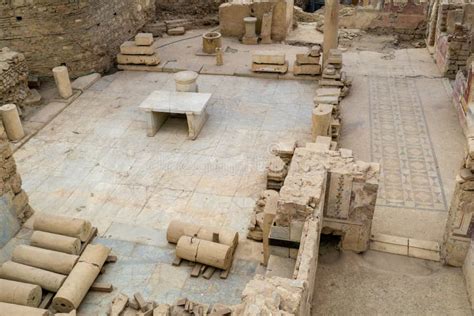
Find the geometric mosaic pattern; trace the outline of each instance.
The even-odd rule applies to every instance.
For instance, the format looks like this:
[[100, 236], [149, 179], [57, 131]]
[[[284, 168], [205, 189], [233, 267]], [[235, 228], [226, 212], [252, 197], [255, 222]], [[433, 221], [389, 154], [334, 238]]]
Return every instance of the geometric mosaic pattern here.
[[414, 79], [389, 77], [369, 76], [371, 139], [371, 149], [372, 161], [380, 162], [382, 166], [381, 178], [377, 204], [383, 206], [428, 210], [447, 211], [447, 206], [440, 176], [437, 170], [437, 163], [429, 135], [420, 99], [416, 87]]

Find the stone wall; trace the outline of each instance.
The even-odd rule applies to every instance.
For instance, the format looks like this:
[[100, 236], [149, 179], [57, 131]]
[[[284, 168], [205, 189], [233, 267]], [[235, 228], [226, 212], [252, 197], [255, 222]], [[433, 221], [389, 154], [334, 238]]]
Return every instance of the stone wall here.
[[41, 76], [51, 76], [51, 68], [63, 64], [67, 66], [73, 78], [84, 74], [107, 71], [113, 64], [120, 45], [126, 40], [133, 37], [144, 24], [155, 17], [155, 2], [151, 0], [101, 0], [57, 1], [53, 0], [31, 1], [16, 0], [4, 2], [0, 8], [0, 47], [6, 46], [25, 55], [29, 69], [33, 74]]
[[473, 37], [474, 31], [472, 28], [473, 24], [474, 4], [464, 4], [440, 3], [438, 6], [438, 14], [434, 34], [429, 34], [430, 37], [434, 37], [435, 55], [435, 61], [443, 75], [449, 78], [454, 79], [459, 70], [464, 68], [470, 55], [474, 52], [474, 44]]
[[21, 224], [32, 215], [33, 211], [28, 202], [28, 197], [26, 193], [21, 187], [21, 177], [17, 172], [16, 165], [4, 128], [0, 121], [0, 248], [4, 246], [17, 232], [20, 228]]
[[11, 103], [21, 106], [24, 101], [27, 97], [29, 93], [28, 82], [28, 70], [24, 55], [13, 51], [5, 47], [0, 50], [0, 105]]
[[188, 16], [193, 16], [201, 18], [204, 16], [218, 13], [219, 7], [221, 4], [226, 2], [226, 0], [156, 0], [156, 4], [157, 16], [169, 19], [175, 19], [179, 17]]

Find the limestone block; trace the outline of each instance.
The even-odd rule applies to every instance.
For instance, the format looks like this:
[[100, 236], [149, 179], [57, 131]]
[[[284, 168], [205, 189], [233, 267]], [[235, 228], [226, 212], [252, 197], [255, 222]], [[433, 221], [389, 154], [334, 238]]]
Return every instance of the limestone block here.
[[329, 52], [329, 57], [328, 55], [327, 63], [335, 65], [340, 64], [342, 64], [342, 53], [340, 50], [336, 49], [331, 49]]
[[280, 52], [276, 51], [257, 51], [252, 54], [252, 61], [253, 63], [262, 64], [281, 65], [285, 65], [286, 61], [286, 57], [285, 53]]
[[252, 71], [255, 72], [262, 72], [279, 73], [283, 74], [287, 72], [288, 70], [288, 62], [284, 62], [286, 63], [282, 65], [276, 64], [275, 65], [269, 64], [264, 64], [252, 63]]
[[0, 113], [4, 128], [9, 139], [13, 141], [17, 141], [23, 138], [25, 135], [19, 115], [16, 105], [12, 104], [6, 104], [0, 107]]
[[258, 38], [257, 36], [251, 37], [244, 36], [242, 39], [242, 44], [247, 45], [257, 45], [258, 43]]
[[184, 27], [180, 26], [182, 27], [177, 27], [168, 29], [167, 34], [171, 36], [175, 36], [184, 35], [186, 31]]
[[322, 104], [331, 104], [337, 106], [339, 103], [339, 96], [333, 95], [316, 95], [313, 100], [313, 101], [315, 105]]
[[422, 259], [436, 261], [440, 261], [440, 247], [438, 242], [414, 239], [410, 238], [409, 241], [408, 256]]
[[396, 254], [408, 256], [408, 238], [388, 235], [384, 234], [374, 234], [371, 239], [370, 249], [378, 251]]
[[135, 44], [139, 46], [148, 46], [152, 45], [154, 41], [152, 33], [138, 33], [135, 37]]
[[308, 54], [296, 54], [296, 61], [299, 65], [314, 64], [319, 64], [320, 60], [320, 56], [312, 56]]
[[146, 65], [158, 65], [160, 62], [160, 58], [157, 53], [150, 55], [130, 55], [118, 54], [117, 57], [117, 63], [120, 64], [125, 64]]
[[133, 41], [125, 41], [120, 47], [120, 53], [126, 55], [153, 55], [158, 45], [158, 43], [156, 42], [149, 46], [143, 46], [135, 45], [137, 44]]
[[315, 76], [320, 74], [321, 72], [321, 66], [318, 64], [307, 64], [301, 65], [297, 63], [295, 63], [293, 69], [294, 76], [295, 75], [310, 75]]
[[349, 215], [349, 211], [352, 192], [353, 186], [353, 177], [351, 174], [347, 174], [335, 172], [330, 172], [329, 177], [329, 186], [328, 190], [327, 203], [325, 211], [325, 216], [334, 218], [343, 219], [347, 219]]
[[180, 71], [182, 72], [177, 72], [174, 76], [174, 78], [176, 86], [176, 91], [181, 92], [197, 92], [198, 88], [196, 82], [199, 75], [196, 72], [192, 71]]
[[69, 76], [67, 67], [63, 66], [59, 66], [52, 69], [55, 81], [59, 94], [62, 98], [67, 99], [72, 96], [73, 92], [72, 93], [72, 88]]

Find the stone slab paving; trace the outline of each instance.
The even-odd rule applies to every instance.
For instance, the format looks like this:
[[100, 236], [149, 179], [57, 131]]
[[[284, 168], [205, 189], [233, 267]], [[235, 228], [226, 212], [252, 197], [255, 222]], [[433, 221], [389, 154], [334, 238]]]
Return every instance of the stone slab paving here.
[[[95, 242], [108, 244], [118, 256], [118, 262], [109, 266], [99, 280], [112, 283], [117, 289], [111, 294], [90, 293], [81, 307], [81, 313], [90, 315], [107, 306], [119, 290], [131, 295], [139, 290], [147, 298], [170, 303], [179, 297], [184, 296], [207, 302], [237, 303], [244, 286], [256, 273], [262, 245], [245, 239], [246, 228], [257, 196], [265, 187], [264, 169], [273, 144], [281, 140], [309, 141], [311, 137], [311, 114], [315, 83], [309, 81], [277, 80], [201, 75], [197, 81], [201, 92], [213, 93], [208, 106], [209, 118], [196, 141], [188, 140], [186, 118], [170, 117], [155, 137], [146, 137], [146, 115], [137, 106], [154, 90], [174, 90], [175, 83], [171, 73], [118, 72], [100, 79], [16, 152], [15, 157], [33, 207], [39, 212], [46, 212], [90, 219], [99, 229], [100, 238]], [[231, 274], [227, 280], [220, 280], [217, 274], [210, 280], [188, 278], [192, 267], [184, 265], [178, 268], [170, 265], [176, 248], [166, 242], [166, 229], [172, 218], [207, 225], [230, 227], [240, 232], [242, 237]], [[17, 239], [13, 239], [8, 249], [12, 249]]]

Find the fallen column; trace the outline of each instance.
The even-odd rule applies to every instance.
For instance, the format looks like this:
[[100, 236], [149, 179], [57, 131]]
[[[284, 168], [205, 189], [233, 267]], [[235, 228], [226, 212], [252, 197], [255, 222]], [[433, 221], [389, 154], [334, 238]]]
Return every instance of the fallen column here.
[[49, 311], [44, 309], [42, 309], [26, 306], [12, 304], [0, 302], [0, 316], [26, 316], [24, 315], [33, 316], [46, 316], [51, 315]]
[[80, 253], [81, 245], [81, 241], [77, 238], [55, 234], [46, 232], [38, 231], [34, 231], [31, 237], [30, 242], [31, 246], [52, 250], [74, 255], [78, 255]]
[[17, 108], [15, 104], [6, 104], [0, 107], [0, 115], [8, 137], [12, 141], [17, 141], [23, 138], [25, 135], [19, 115]]
[[38, 307], [41, 302], [42, 296], [42, 291], [41, 287], [37, 285], [31, 284], [8, 280], [0, 279], [0, 302], [15, 304], [34, 307]]
[[56, 295], [53, 299], [52, 304], [57, 311], [66, 313], [78, 308], [80, 304], [88, 292], [90, 288], [99, 274], [107, 258], [110, 253], [111, 249], [101, 245], [88, 245], [79, 259], [79, 261], [75, 266]]
[[313, 109], [312, 118], [312, 135], [314, 141], [319, 136], [329, 136], [329, 129], [331, 124], [332, 118], [333, 105], [327, 104], [320, 104], [315, 108]]
[[169, 223], [167, 234], [167, 238], [168, 242], [176, 244], [182, 236], [195, 237], [204, 240], [211, 241], [226, 245], [235, 249], [238, 243], [238, 233], [235, 231], [222, 228], [213, 228], [211, 227], [205, 228], [199, 225], [192, 224], [174, 220]]
[[85, 241], [89, 237], [92, 227], [90, 222], [85, 220], [74, 218], [70, 218], [58, 216], [42, 214], [40, 215], [36, 215], [34, 220], [33, 229], [67, 236], [79, 238], [81, 241]]
[[179, 258], [185, 259], [189, 261], [196, 262], [214, 267], [225, 270], [229, 269], [231, 265], [233, 252], [232, 253], [232, 248], [226, 245], [187, 236], [182, 236], [179, 240], [176, 249], [176, 256]]
[[14, 250], [12, 256], [12, 261], [34, 267], [62, 274], [68, 275], [71, 271], [79, 258], [77, 255], [72, 255], [40, 248], [24, 245], [19, 245]]
[[56, 84], [59, 94], [62, 98], [67, 99], [72, 96], [73, 92], [72, 93], [72, 88], [69, 76], [67, 67], [63, 66], [59, 66], [54, 68], [52, 70]]
[[10, 261], [3, 263], [0, 269], [0, 277], [3, 278], [16, 281], [34, 284], [41, 286], [44, 289], [53, 292], [57, 292], [63, 283], [66, 278], [66, 276], [56, 273], [21, 264]]

